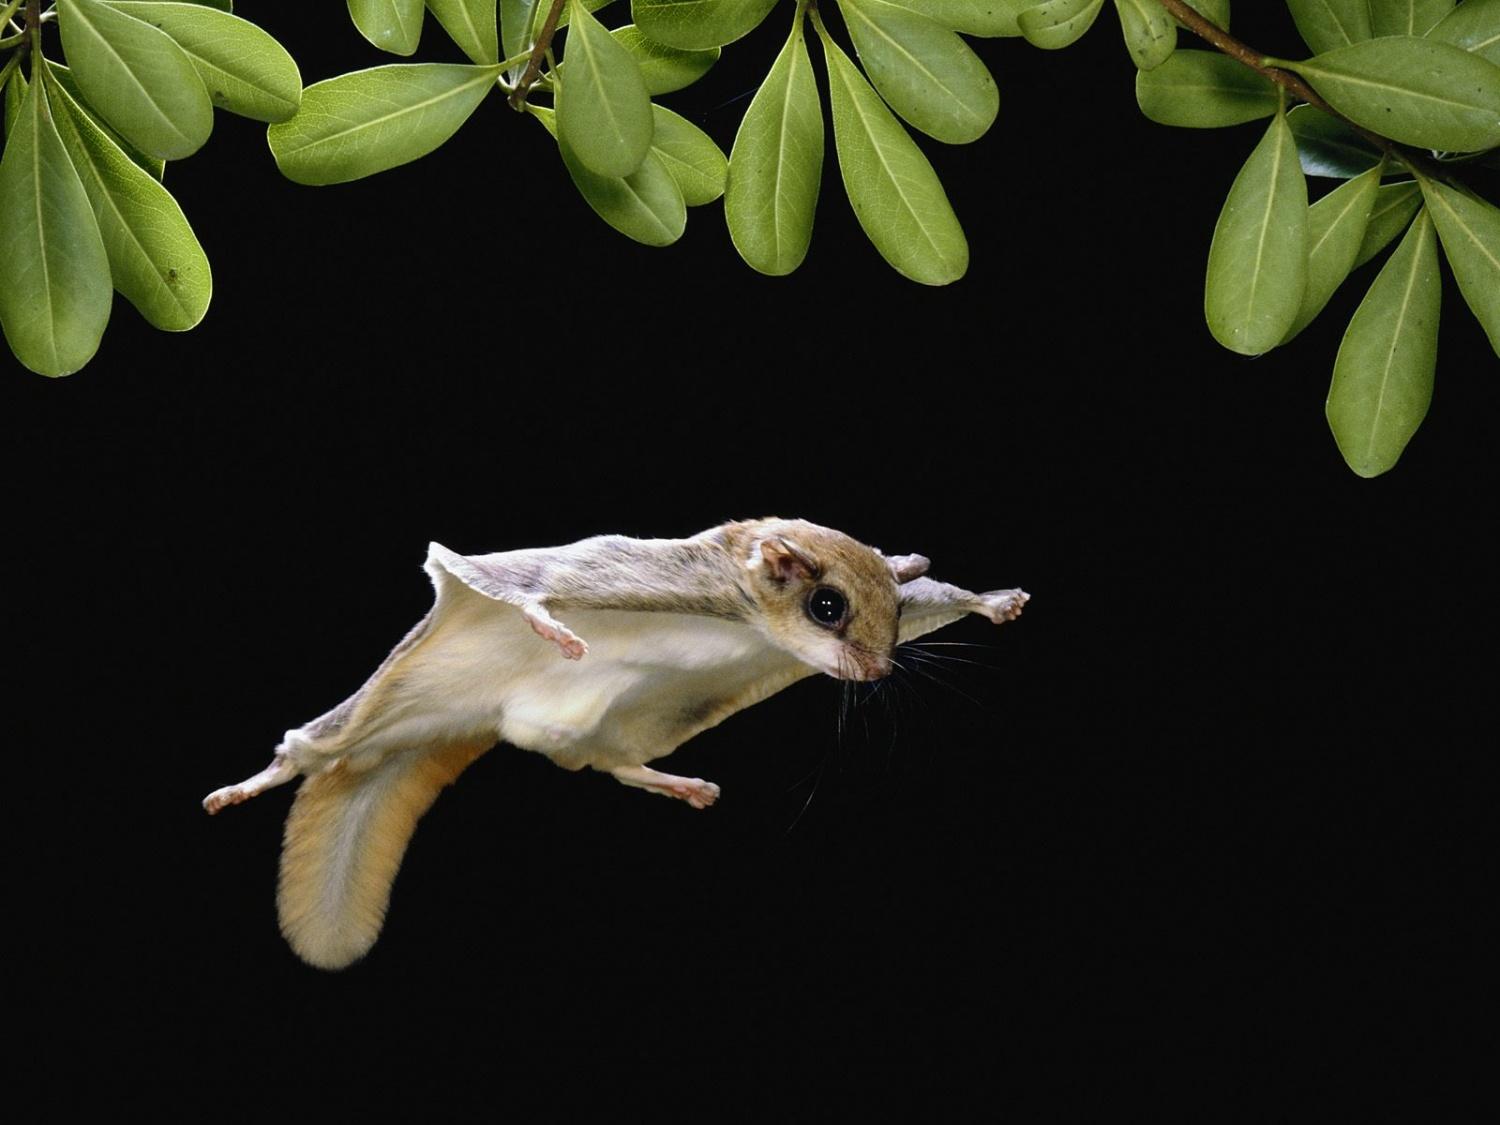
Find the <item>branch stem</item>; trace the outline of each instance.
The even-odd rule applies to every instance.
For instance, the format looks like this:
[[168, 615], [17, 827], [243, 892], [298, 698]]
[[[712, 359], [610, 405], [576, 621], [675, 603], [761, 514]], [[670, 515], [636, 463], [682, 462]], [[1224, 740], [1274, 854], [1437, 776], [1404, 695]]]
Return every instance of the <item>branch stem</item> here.
[[28, 58], [30, 76], [34, 82], [37, 78], [37, 61], [41, 56], [40, 42], [42, 22], [41, 0], [26, 0], [25, 15], [25, 42], [20, 45], [18, 52]]
[[527, 66], [509, 99], [512, 108], [521, 112], [527, 95], [539, 76], [542, 62], [547, 56], [560, 19], [565, 0], [553, 0], [530, 55]]
[[1346, 125], [1386, 154], [1415, 171], [1420, 169], [1432, 175], [1440, 175], [1442, 171], [1424, 157], [1351, 121], [1332, 107], [1304, 80], [1294, 72], [1268, 64], [1268, 56], [1247, 45], [1213, 23], [1183, 0], [1160, 0], [1161, 5], [1177, 21], [1218, 50], [1260, 74], [1271, 82]]

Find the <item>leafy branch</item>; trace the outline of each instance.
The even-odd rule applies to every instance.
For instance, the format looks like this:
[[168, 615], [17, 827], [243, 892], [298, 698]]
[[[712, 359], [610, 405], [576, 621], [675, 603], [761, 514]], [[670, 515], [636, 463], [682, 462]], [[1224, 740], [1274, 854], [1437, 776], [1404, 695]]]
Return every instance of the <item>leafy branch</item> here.
[[[1000, 101], [994, 78], [964, 37], [1020, 37], [1047, 51], [1069, 46], [1092, 28], [1106, 0], [827, 0], [794, 0], [787, 36], [744, 114], [728, 156], [700, 128], [656, 101], [705, 77], [724, 50], [770, 17], [779, 0], [630, 0], [632, 22], [606, 28], [593, 13], [611, 0], [345, 0], [354, 26], [373, 46], [406, 59], [417, 52], [429, 13], [469, 60], [465, 63], [401, 62], [334, 76], [303, 89], [295, 63], [268, 34], [232, 14], [232, 0], [56, 0], [0, 0], [0, 78], [7, 144], [0, 165], [0, 327], [24, 365], [52, 376], [76, 370], [97, 350], [116, 289], [156, 327], [181, 331], [202, 319], [212, 290], [207, 258], [162, 180], [165, 161], [189, 156], [209, 138], [215, 108], [267, 121], [269, 146], [283, 175], [305, 185], [336, 185], [415, 161], [445, 143], [494, 91], [552, 135], [565, 173], [598, 217], [636, 242], [663, 247], [682, 237], [689, 210], [721, 197], [733, 248], [751, 268], [774, 277], [794, 272], [809, 254], [826, 150], [825, 113], [806, 27], [819, 44], [841, 186], [873, 248], [900, 274], [926, 285], [948, 285], [965, 275], [971, 248], [917, 135], [945, 144], [974, 143], [993, 126]], [[1500, 142], [1500, 0], [1287, 0], [1287, 11], [1312, 54], [1302, 60], [1267, 57], [1231, 33], [1229, 0], [1113, 0], [1144, 115], [1164, 125], [1203, 129], [1270, 120], [1230, 188], [1209, 248], [1203, 308], [1210, 333], [1229, 350], [1255, 356], [1289, 342], [1317, 317], [1346, 277], [1395, 244], [1350, 322], [1336, 358], [1325, 411], [1339, 447], [1355, 472], [1372, 476], [1391, 468], [1424, 417], [1432, 392], [1443, 259], [1470, 308], [1500, 353], [1500, 212], [1461, 178], [1471, 165], [1495, 163]], [[66, 63], [44, 56], [39, 29], [55, 18]], [[1308, 176], [1339, 184], [1309, 205]], [[1178, 49], [1183, 27], [1214, 49]]]
[[1163, 8], [1178, 22], [1215, 48], [1281, 87], [1296, 97], [1336, 119], [1391, 157], [1412, 168], [1419, 168], [1431, 174], [1440, 174], [1438, 169], [1426, 159], [1372, 130], [1368, 130], [1344, 117], [1294, 72], [1274, 65], [1270, 57], [1250, 47], [1207, 19], [1184, 0], [1159, 0]]
[[1160, 0], [1161, 6], [1179, 23], [1222, 52], [1286, 89], [1292, 94], [1334, 116], [1339, 116], [1314, 90], [1293, 73], [1268, 64], [1268, 56], [1251, 48], [1205, 17], [1184, 0]]

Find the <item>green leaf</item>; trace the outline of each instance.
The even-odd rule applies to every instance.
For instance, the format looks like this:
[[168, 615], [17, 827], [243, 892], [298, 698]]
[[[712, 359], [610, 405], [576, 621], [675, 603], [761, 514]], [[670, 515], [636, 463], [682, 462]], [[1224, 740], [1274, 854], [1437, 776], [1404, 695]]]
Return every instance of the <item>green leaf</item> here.
[[31, 370], [50, 377], [70, 374], [85, 365], [96, 352], [110, 314], [112, 299], [109, 264], [89, 200], [54, 124], [43, 82], [32, 82], [14, 120], [0, 164], [0, 328], [16, 357]]
[[542, 122], [559, 142], [559, 150], [571, 178], [588, 205], [610, 226], [633, 240], [652, 246], [666, 246], [678, 240], [685, 229], [686, 208], [682, 190], [655, 150], [650, 151], [635, 172], [624, 178], [599, 176], [577, 160], [559, 135], [554, 115], [544, 108], [528, 105], [527, 109]]
[[635, 25], [630, 24], [612, 30], [611, 34], [636, 60], [648, 93], [653, 96], [671, 92], [684, 88], [701, 78], [720, 57], [721, 50], [718, 46], [704, 50], [685, 50], [664, 45], [649, 38]]
[[1383, 185], [1379, 188], [1354, 265], [1356, 269], [1372, 259], [1407, 228], [1421, 203], [1420, 191], [1414, 182], [1407, 181]]
[[1275, 61], [1300, 74], [1339, 112], [1358, 125], [1399, 142], [1445, 151], [1477, 151], [1500, 145], [1500, 67], [1451, 44], [1406, 37], [1375, 38], [1324, 53], [1304, 62]]
[[1012, 37], [1022, 35], [1016, 15], [1035, 0], [892, 0], [900, 6], [928, 17], [952, 30], [979, 37]]
[[1228, 31], [1230, 27], [1230, 0], [1186, 0], [1187, 4], [1220, 29]]
[[843, 181], [860, 225], [885, 260], [902, 275], [924, 284], [943, 285], [959, 279], [967, 271], [968, 243], [935, 172], [913, 140], [830, 36], [814, 11], [813, 16], [827, 61], [836, 147]]
[[159, 182], [164, 179], [165, 161], [142, 152], [123, 137], [106, 122], [93, 113], [85, 103], [70, 69], [62, 64], [48, 62], [48, 75], [68, 93], [74, 104], [90, 116], [91, 121], [107, 135], [135, 163]]
[[1309, 209], [1307, 234], [1308, 250], [1307, 283], [1297, 317], [1282, 343], [1300, 333], [1322, 310], [1354, 265], [1377, 194], [1382, 169], [1377, 166], [1341, 185]]
[[188, 55], [164, 31], [108, 6], [100, 0], [59, 0], [61, 38], [75, 81], [87, 103], [135, 146], [150, 155], [168, 160], [189, 156], [205, 143], [213, 128], [213, 112], [208, 93]]
[[1382, 158], [1381, 152], [1343, 122], [1310, 105], [1300, 105], [1289, 112], [1288, 119], [1298, 148], [1299, 158], [1304, 172], [1309, 175], [1348, 179], [1360, 175], [1379, 164]]
[[393, 64], [345, 74], [307, 87], [298, 113], [286, 122], [268, 126], [268, 141], [281, 173], [297, 183], [320, 185], [351, 181], [416, 160], [445, 143], [494, 87], [499, 66], [483, 67], [454, 64]]
[[1457, 46], [1476, 54], [1492, 63], [1500, 64], [1500, 0], [1465, 0], [1426, 34], [1428, 38]]
[[1369, 0], [1371, 28], [1374, 37], [1394, 36], [1422, 36], [1453, 9], [1454, 0]]
[[[610, 35], [631, 54], [639, 67], [648, 95], [653, 96], [676, 91], [694, 83], [708, 71], [721, 55], [721, 48], [716, 47], [703, 50], [686, 50], [665, 46], [647, 37], [634, 25], [625, 25], [610, 31]], [[559, 74], [564, 69], [559, 65]]]
[[[533, 10], [534, 25], [532, 29], [533, 33], [539, 33], [547, 13], [550, 8], [550, 0], [539, 0]], [[591, 13], [597, 11], [609, 5], [614, 0], [581, 0], [582, 8]], [[569, 25], [570, 19], [570, 5], [565, 3], [556, 26], [560, 29]]]
[[156, 329], [175, 331], [190, 329], [203, 320], [213, 291], [209, 262], [176, 200], [108, 137], [57, 82], [48, 87], [57, 126], [91, 205], [108, 259], [113, 287], [126, 297]]
[[1266, 78], [1217, 51], [1178, 49], [1159, 66], [1149, 71], [1138, 71], [1136, 78], [1136, 97], [1141, 110], [1148, 119], [1167, 125], [1198, 128], [1214, 128], [1238, 124], [1274, 114], [1279, 103], [1275, 88]]
[[1369, 39], [1372, 35], [1370, 17], [1369, 0], [1286, 0], [1300, 35], [1312, 51], [1317, 54]]
[[742, 120], [730, 156], [724, 211], [733, 244], [743, 259], [755, 270], [772, 276], [788, 275], [802, 263], [810, 245], [824, 153], [824, 124], [819, 96], [806, 44], [800, 10], [789, 36]]
[[7, 81], [4, 91], [5, 98], [4, 111], [4, 130], [7, 138], [14, 132], [14, 122], [25, 99], [28, 88], [28, 82], [18, 68]]
[[998, 88], [985, 65], [956, 33], [921, 14], [880, 0], [839, 0], [839, 7], [869, 79], [894, 110], [911, 125], [941, 141], [954, 144], [971, 142], [984, 134], [996, 118], [999, 101]]
[[240, 115], [265, 122], [284, 121], [296, 112], [301, 96], [301, 76], [294, 60], [276, 40], [253, 23], [199, 4], [134, 0], [111, 0], [110, 7], [153, 25], [167, 34], [188, 54], [214, 105]]
[[347, 0], [348, 11], [357, 29], [371, 44], [385, 51], [402, 56], [411, 56], [418, 48], [424, 13], [423, 0]]
[[590, 170], [605, 177], [625, 177], [639, 167], [650, 147], [653, 125], [650, 102], [640, 70], [632, 55], [604, 29], [602, 25], [575, 0], [570, 0], [573, 6], [571, 27], [567, 38], [565, 59], [566, 77], [559, 83], [556, 99], [556, 119], [561, 143]]
[[1140, 71], [1155, 69], [1175, 50], [1177, 39], [1175, 22], [1156, 0], [1115, 0], [1125, 42], [1132, 60]]
[[1354, 472], [1363, 477], [1374, 477], [1392, 468], [1426, 414], [1431, 400], [1436, 357], [1441, 288], [1433, 226], [1425, 211], [1420, 213], [1398, 248], [1379, 273], [1350, 322], [1337, 355], [1325, 413], [1342, 456]]
[[1288, 334], [1301, 306], [1307, 275], [1307, 203], [1305, 182], [1298, 164], [1295, 144], [1284, 116], [1278, 113], [1234, 181], [1216, 225], [1209, 254], [1205, 292], [1205, 316], [1212, 335], [1225, 347], [1244, 355], [1258, 355], [1273, 348]]
[[1018, 15], [1018, 25], [1028, 42], [1042, 49], [1060, 49], [1071, 45], [1087, 31], [1098, 16], [1104, 0], [1043, 0], [1041, 4], [1022, 10]]
[[471, 61], [480, 65], [496, 64], [501, 61], [499, 44], [496, 0], [426, 0], [426, 7], [432, 12], [449, 36]]
[[648, 37], [666, 45], [686, 49], [702, 49], [723, 45], [741, 38], [760, 24], [776, 4], [777, 0], [631, 0], [632, 20]]
[[1500, 356], [1500, 209], [1482, 200], [1474, 198], [1438, 181], [1422, 180], [1422, 187], [1427, 212], [1433, 220], [1447, 258], [1464, 298], [1489, 337], [1493, 349]]
[[659, 105], [652, 105], [655, 129], [651, 149], [679, 186], [687, 206], [700, 206], [711, 202], [725, 193], [728, 160], [720, 149], [706, 133], [679, 115]]
[[633, 173], [623, 178], [598, 176], [572, 155], [565, 142], [560, 141], [559, 146], [564, 162], [577, 188], [594, 211], [612, 227], [634, 240], [649, 246], [667, 246], [681, 238], [686, 223], [685, 199], [681, 189], [658, 155], [652, 150]]
[[533, 44], [530, 23], [535, 0], [499, 0], [499, 18], [502, 57], [510, 58]]

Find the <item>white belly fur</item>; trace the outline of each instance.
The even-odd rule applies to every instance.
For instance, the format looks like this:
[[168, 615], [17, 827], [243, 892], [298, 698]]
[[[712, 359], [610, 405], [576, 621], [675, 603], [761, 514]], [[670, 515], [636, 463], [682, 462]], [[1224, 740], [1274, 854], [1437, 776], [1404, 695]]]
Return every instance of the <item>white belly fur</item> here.
[[691, 736], [736, 710], [766, 693], [812, 671], [744, 624], [702, 616], [593, 610], [558, 611], [558, 617], [590, 646], [580, 661], [566, 660], [556, 646], [533, 633], [518, 610], [465, 591], [446, 606], [440, 622], [402, 673], [389, 724], [382, 723], [382, 748], [425, 743], [438, 733], [488, 730], [508, 743], [544, 753], [564, 767], [639, 765], [667, 754]]

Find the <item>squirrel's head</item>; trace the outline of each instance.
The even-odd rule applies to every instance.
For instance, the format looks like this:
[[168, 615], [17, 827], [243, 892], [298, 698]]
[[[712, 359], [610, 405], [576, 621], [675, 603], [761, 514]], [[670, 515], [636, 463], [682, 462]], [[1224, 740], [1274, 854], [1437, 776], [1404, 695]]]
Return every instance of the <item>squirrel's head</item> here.
[[928, 562], [920, 556], [888, 557], [840, 532], [800, 520], [768, 519], [741, 526], [748, 548], [743, 559], [748, 589], [762, 612], [762, 627], [773, 642], [802, 661], [838, 679], [875, 680], [890, 673], [892, 651], [896, 644], [900, 610], [899, 584], [924, 573]]

